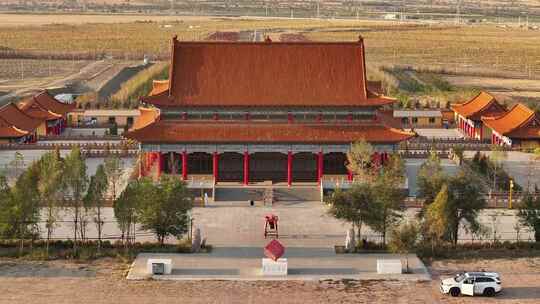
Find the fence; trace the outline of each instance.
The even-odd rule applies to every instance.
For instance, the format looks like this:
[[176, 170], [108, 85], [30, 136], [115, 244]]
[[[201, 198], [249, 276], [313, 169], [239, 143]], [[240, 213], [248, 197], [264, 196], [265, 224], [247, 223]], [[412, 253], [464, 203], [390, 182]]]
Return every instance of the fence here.
[[[478, 195], [486, 200], [486, 208], [499, 209], [505, 209], [510, 208], [510, 192], [496, 192], [492, 193], [482, 193]], [[403, 206], [407, 208], [422, 208], [426, 202], [423, 199], [414, 197], [409, 197], [404, 200]], [[520, 204], [524, 197], [524, 192], [512, 192], [512, 208], [519, 208]], [[531, 193], [532, 196], [536, 198], [540, 195], [540, 191], [535, 193]]]

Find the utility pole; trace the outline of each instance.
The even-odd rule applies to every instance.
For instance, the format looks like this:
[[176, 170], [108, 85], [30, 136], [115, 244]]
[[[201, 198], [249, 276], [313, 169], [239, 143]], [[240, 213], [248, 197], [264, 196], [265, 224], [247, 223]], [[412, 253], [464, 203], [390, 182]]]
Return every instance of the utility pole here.
[[456, 7], [456, 17], [455, 22], [456, 24], [460, 24], [461, 23], [460, 21], [461, 5], [461, 0], [457, 0]]

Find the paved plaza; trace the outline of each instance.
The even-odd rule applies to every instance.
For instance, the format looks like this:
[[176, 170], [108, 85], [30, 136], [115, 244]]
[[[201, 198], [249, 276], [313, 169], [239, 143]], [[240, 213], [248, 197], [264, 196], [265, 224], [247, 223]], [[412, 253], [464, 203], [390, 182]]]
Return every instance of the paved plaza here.
[[[131, 280], [138, 280], [151, 278], [165, 280], [308, 280], [341, 279], [371, 280], [376, 279], [389, 279], [419, 281], [430, 281], [430, 276], [422, 262], [414, 255], [409, 255], [409, 268], [412, 273], [408, 274], [378, 275], [376, 267], [378, 259], [400, 259], [405, 266], [405, 257], [393, 254], [335, 254], [332, 248], [302, 248], [296, 247], [286, 248], [284, 258], [288, 259], [288, 276], [264, 276], [261, 272], [261, 259], [264, 255], [262, 248], [254, 247], [217, 247], [209, 254], [153, 254], [147, 253], [139, 254], [132, 266], [127, 277]], [[146, 263], [149, 258], [171, 259], [173, 264], [172, 275], [158, 275], [152, 276], [147, 273]]]

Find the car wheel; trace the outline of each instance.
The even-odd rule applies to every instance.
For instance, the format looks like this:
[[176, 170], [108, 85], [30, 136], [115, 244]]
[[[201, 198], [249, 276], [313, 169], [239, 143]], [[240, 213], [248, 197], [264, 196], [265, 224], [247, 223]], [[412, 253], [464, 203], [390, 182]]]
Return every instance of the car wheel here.
[[452, 288], [450, 290], [450, 295], [454, 297], [458, 297], [460, 294], [460, 289], [456, 287]]
[[495, 295], [495, 290], [492, 288], [486, 288], [485, 290], [484, 288], [483, 295], [486, 296], [490, 297]]

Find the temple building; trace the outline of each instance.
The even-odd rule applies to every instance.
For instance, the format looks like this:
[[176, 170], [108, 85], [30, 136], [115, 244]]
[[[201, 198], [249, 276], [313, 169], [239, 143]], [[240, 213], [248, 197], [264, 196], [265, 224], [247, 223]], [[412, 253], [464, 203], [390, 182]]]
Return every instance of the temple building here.
[[454, 111], [455, 119], [458, 128], [466, 137], [481, 140], [485, 140], [490, 139], [490, 135], [485, 133], [483, 124], [482, 117], [491, 117], [498, 116], [506, 112], [505, 107], [499, 103], [497, 101], [493, 96], [486, 92], [481, 92], [469, 101], [464, 103], [451, 105], [451, 109]]
[[33, 96], [27, 100], [21, 102], [20, 107], [23, 112], [29, 116], [43, 121], [42, 131], [38, 132], [38, 135], [60, 135], [67, 126], [67, 121], [68, 113], [76, 108], [76, 103], [64, 103], [57, 100], [46, 91], [43, 91]]
[[46, 91], [43, 91], [21, 102], [17, 105], [10, 103], [0, 108], [0, 143], [33, 143], [37, 140], [38, 136], [57, 135], [61, 134], [67, 125], [67, 119], [68, 113], [76, 108], [76, 103], [69, 104], [58, 101]]
[[369, 90], [366, 74], [364, 43], [361, 37], [358, 42], [273, 42], [268, 39], [263, 42], [180, 42], [175, 37], [172, 41], [172, 50], [169, 80], [156, 82], [151, 94], [141, 99], [142, 103], [152, 110], [143, 110], [134, 127], [126, 136], [139, 142], [144, 155], [141, 167], [141, 175], [158, 174], [176, 174], [187, 180], [192, 188], [204, 182], [214, 185], [223, 183], [245, 185], [261, 182], [280, 183], [291, 186], [299, 183], [319, 185], [326, 179], [339, 177], [346, 181], [353, 178], [346, 166], [346, 154], [352, 142], [363, 139], [374, 145], [376, 152], [373, 156], [373, 162], [383, 163], [390, 152], [397, 148], [398, 143], [413, 137], [414, 133], [388, 127], [377, 117], [377, 109], [391, 105], [395, 100]]
[[493, 117], [483, 117], [482, 120], [484, 125], [487, 130], [486, 135], [490, 136], [492, 144], [502, 145], [510, 147], [515, 147], [528, 148], [540, 146], [540, 119], [539, 115], [529, 108], [522, 104], [516, 104], [507, 112], [501, 115]]
[[8, 103], [0, 108], [0, 143], [32, 143], [37, 140], [38, 130], [43, 122], [40, 120], [29, 116], [23, 112], [13, 103]]

